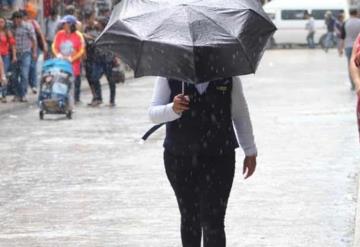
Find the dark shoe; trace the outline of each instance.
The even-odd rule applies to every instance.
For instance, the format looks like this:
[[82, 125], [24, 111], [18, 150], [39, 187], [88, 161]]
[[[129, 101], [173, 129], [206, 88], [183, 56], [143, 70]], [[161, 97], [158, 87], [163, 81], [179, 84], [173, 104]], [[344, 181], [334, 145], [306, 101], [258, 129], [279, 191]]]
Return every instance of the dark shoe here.
[[25, 103], [29, 101], [25, 98], [27, 97], [22, 97], [21, 99], [20, 97], [20, 102]]
[[109, 107], [116, 107], [116, 104], [114, 102], [110, 102]]
[[7, 103], [7, 101], [6, 97], [2, 97], [1, 102], [3, 103]]
[[96, 107], [102, 104], [102, 101], [98, 100], [93, 101], [90, 105], [92, 107]]
[[38, 88], [34, 87], [31, 89], [33, 94], [37, 94], [37, 89]]
[[14, 99], [13, 97], [12, 102], [20, 102], [20, 97], [16, 96], [14, 96]]

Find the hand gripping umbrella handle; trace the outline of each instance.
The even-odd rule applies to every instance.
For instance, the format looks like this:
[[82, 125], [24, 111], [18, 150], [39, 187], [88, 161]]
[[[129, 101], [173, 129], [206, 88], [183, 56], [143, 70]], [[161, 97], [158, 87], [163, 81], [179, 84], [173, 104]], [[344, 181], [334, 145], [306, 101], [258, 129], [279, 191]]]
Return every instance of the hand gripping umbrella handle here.
[[[161, 124], [156, 125], [151, 128], [145, 133], [141, 139], [145, 141], [147, 140], [150, 135], [151, 135], [157, 130], [165, 124], [163, 123]], [[184, 96], [185, 92], [185, 84], [183, 80], [182, 82], [182, 93]]]

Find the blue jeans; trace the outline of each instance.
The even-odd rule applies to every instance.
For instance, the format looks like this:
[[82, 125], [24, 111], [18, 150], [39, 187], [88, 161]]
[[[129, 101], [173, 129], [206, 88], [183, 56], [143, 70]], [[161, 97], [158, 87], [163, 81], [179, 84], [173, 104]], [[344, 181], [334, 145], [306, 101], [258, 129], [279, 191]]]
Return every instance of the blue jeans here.
[[4, 55], [6, 56], [2, 56], [2, 58], [4, 65], [4, 70], [6, 74], [9, 70], [11, 65], [11, 63], [10, 56], [8, 55]]
[[[3, 61], [4, 66], [4, 70], [5, 74], [9, 71], [10, 67], [11, 64], [9, 55], [4, 55], [6, 56], [1, 56]], [[1, 85], [0, 88], [0, 93], [2, 97], [5, 97], [7, 94], [7, 85]]]
[[110, 91], [110, 103], [115, 103], [116, 89], [116, 84], [113, 80], [112, 77], [112, 73], [113, 63], [111, 62], [103, 62], [99, 61], [101, 62], [96, 63], [98, 62], [93, 63], [92, 72], [91, 76], [94, 89], [95, 93], [95, 100], [99, 100], [102, 101], [102, 94], [100, 80], [103, 75], [105, 75], [107, 80], [108, 80]]
[[315, 48], [315, 44], [314, 39], [315, 32], [309, 32], [307, 36], [308, 49], [309, 48], [311, 49]]
[[74, 94], [74, 101], [77, 102], [75, 103], [80, 102], [80, 98], [81, 84], [81, 76], [79, 75], [80, 76], [75, 76], [75, 81], [74, 85], [75, 83]]
[[19, 53], [17, 54], [17, 58], [18, 60], [16, 66], [17, 66], [16, 71], [17, 84], [16, 91], [16, 95], [19, 97], [24, 97], [26, 94], [29, 81], [29, 75], [32, 57], [30, 50], [29, 52]]
[[329, 32], [326, 34], [325, 43], [325, 49], [328, 49], [332, 47], [337, 45], [337, 40], [336, 36], [334, 32]]
[[35, 60], [31, 57], [31, 62], [29, 76], [29, 86], [32, 88], [36, 88], [38, 83], [36, 82], [38, 81], [37, 74], [37, 64], [38, 58], [41, 53], [41, 52], [38, 48], [37, 57]]

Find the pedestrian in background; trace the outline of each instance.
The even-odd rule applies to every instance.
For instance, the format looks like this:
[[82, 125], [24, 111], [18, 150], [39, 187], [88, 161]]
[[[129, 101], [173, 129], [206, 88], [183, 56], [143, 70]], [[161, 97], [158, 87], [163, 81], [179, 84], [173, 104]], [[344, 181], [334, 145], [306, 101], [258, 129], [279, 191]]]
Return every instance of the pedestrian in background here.
[[81, 77], [81, 60], [85, 52], [85, 42], [82, 34], [78, 31], [76, 25], [78, 20], [73, 16], [69, 15], [63, 17], [60, 22], [63, 25], [61, 30], [55, 35], [54, 42], [52, 48], [53, 52], [56, 57], [69, 60], [73, 66], [73, 72], [75, 80], [74, 99], [76, 104], [80, 103]]
[[39, 24], [36, 19], [37, 17], [37, 11], [36, 7], [32, 4], [31, 3], [27, 3], [25, 7], [24, 16], [24, 21], [26, 21], [31, 24], [33, 28], [35, 33], [36, 41], [37, 56], [31, 60], [30, 72], [29, 79], [29, 85], [33, 93], [36, 94], [37, 92], [38, 81], [37, 74], [38, 76], [37, 69], [38, 59], [42, 52], [45, 59], [47, 57], [48, 49], [47, 43], [44, 35]]
[[185, 83], [182, 87], [182, 82], [159, 77], [156, 82], [152, 101], [149, 111], [149, 115], [154, 124], [166, 123], [166, 135], [164, 143], [164, 163], [167, 176], [176, 196], [181, 216], [181, 235], [183, 247], [200, 247], [202, 235], [204, 247], [226, 247], [226, 241], [224, 223], [227, 205], [233, 181], [235, 169], [235, 150], [239, 145], [235, 135], [234, 126], [246, 157], [243, 164], [243, 171], [246, 179], [255, 172], [257, 151], [254, 139], [253, 132], [247, 105], [239, 77], [234, 77], [196, 84]]
[[58, 12], [56, 9], [52, 9], [50, 13], [50, 16], [46, 18], [45, 23], [45, 35], [48, 46], [50, 49], [52, 46], [52, 44], [54, 40], [55, 35], [58, 30], [60, 22], [60, 15], [59, 17]]
[[331, 47], [335, 46], [337, 42], [336, 40], [335, 29], [335, 25], [336, 21], [331, 11], [327, 11], [325, 15], [325, 23], [327, 30], [327, 32], [325, 38], [325, 43], [324, 48], [325, 52], [329, 52], [328, 51]]
[[2, 58], [2, 60], [4, 64], [5, 73], [9, 72], [11, 64], [16, 62], [16, 50], [15, 39], [12, 32], [7, 27], [6, 20], [5, 18], [0, 16], [0, 54]]
[[16, 56], [17, 60], [15, 76], [17, 80], [16, 92], [16, 96], [14, 97], [14, 101], [27, 102], [26, 96], [27, 90], [29, 83], [29, 78], [31, 62], [32, 59], [35, 60], [37, 59], [37, 50], [36, 37], [34, 29], [32, 25], [28, 23], [23, 21], [23, 15], [19, 11], [13, 12], [12, 18], [14, 25], [14, 34], [16, 42]]
[[[119, 65], [119, 60], [111, 53], [101, 52], [94, 48], [94, 60], [92, 64], [92, 69], [90, 78], [95, 89], [95, 100], [89, 106], [96, 106], [100, 105], [103, 101], [101, 86], [100, 79], [104, 74], [107, 79], [110, 91], [109, 104], [110, 108], [115, 106], [116, 88], [116, 83], [112, 75], [113, 69], [114, 67]], [[109, 18], [100, 18], [99, 17], [97, 27], [99, 35], [104, 28], [105, 28]]]
[[340, 56], [341, 56], [345, 53], [348, 62], [349, 78], [351, 85], [351, 89], [355, 91], [355, 85], [353, 79], [353, 78], [350, 74], [350, 63], [353, 50], [354, 43], [357, 38], [357, 37], [360, 32], [360, 20], [357, 15], [358, 15], [358, 13], [357, 9], [351, 9], [350, 12], [350, 18], [346, 21], [345, 22], [342, 28], [340, 40], [339, 51]]
[[342, 31], [345, 19], [345, 16], [343, 12], [342, 12], [338, 14], [335, 24], [335, 32], [336, 38], [338, 42], [338, 49], [341, 42], [340, 41], [342, 33]]
[[85, 39], [86, 45], [85, 68], [86, 77], [90, 87], [92, 94], [92, 101], [87, 105], [94, 106], [103, 103], [97, 98], [96, 87], [94, 84], [95, 83], [92, 77], [92, 71], [94, 68], [94, 64], [97, 58], [96, 53], [95, 44], [95, 40], [101, 32], [98, 29], [98, 24], [95, 18], [95, 10], [89, 8], [84, 14], [84, 21], [83, 25], [84, 29], [83, 35]]
[[6, 74], [10, 71], [11, 65], [11, 63], [16, 63], [16, 53], [15, 40], [12, 33], [7, 27], [6, 19], [2, 17], [0, 17], [0, 56], [2, 61], [3, 67], [2, 65], [3, 72], [2, 76], [4, 76], [5, 77], [1, 79], [1, 91], [2, 101], [4, 104], [7, 100], [6, 101], [7, 91], [7, 85]]
[[315, 21], [312, 15], [307, 12], [305, 12], [305, 19], [307, 19], [306, 27], [305, 27], [308, 32], [307, 38], [306, 38], [308, 46], [308, 48], [313, 49], [315, 48], [315, 43], [314, 39], [315, 31]]

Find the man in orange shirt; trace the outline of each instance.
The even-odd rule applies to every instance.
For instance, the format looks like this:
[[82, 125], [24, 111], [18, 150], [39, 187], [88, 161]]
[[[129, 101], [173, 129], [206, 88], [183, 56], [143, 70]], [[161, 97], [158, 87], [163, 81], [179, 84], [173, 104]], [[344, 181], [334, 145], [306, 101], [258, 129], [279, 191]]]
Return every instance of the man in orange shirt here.
[[52, 46], [52, 50], [55, 56], [59, 58], [67, 59], [72, 63], [74, 76], [75, 80], [75, 86], [74, 97], [75, 103], [80, 103], [81, 72], [81, 58], [83, 57], [85, 50], [85, 42], [83, 36], [76, 28], [77, 19], [74, 16], [68, 15], [64, 16], [60, 22], [63, 24], [63, 28], [56, 35]]

